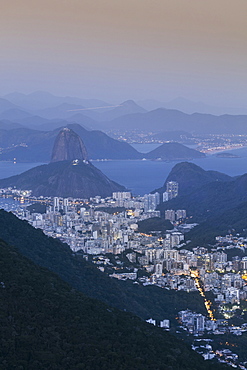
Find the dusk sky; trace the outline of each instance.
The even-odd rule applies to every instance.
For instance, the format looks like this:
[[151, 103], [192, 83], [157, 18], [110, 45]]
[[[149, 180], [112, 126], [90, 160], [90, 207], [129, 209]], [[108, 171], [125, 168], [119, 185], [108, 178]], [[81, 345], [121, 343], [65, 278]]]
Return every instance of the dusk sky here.
[[154, 99], [166, 101], [182, 96], [189, 99], [219, 106], [245, 106], [247, 98], [247, 0], [239, 0], [104, 0], [1, 0], [0, 15], [0, 46], [1, 56], [0, 61], [1, 95], [16, 91], [28, 93], [38, 90], [45, 90], [58, 95], [72, 95], [84, 98], [98, 98], [114, 103], [129, 99]]

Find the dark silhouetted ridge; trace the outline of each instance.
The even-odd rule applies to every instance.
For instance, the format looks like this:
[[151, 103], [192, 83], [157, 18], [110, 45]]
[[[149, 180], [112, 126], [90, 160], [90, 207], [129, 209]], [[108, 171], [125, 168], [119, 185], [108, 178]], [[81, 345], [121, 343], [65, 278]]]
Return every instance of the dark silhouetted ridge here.
[[190, 193], [206, 184], [217, 181], [229, 181], [233, 180], [231, 177], [223, 173], [209, 170], [207, 171], [198, 166], [193, 163], [187, 162], [180, 162], [173, 167], [168, 176], [163, 186], [157, 190], [160, 192], [166, 191], [166, 183], [169, 181], [175, 181], [179, 183], [179, 195], [182, 195]]
[[111, 196], [113, 191], [124, 191], [125, 187], [118, 184], [112, 181], [99, 170], [89, 162], [80, 160], [73, 161], [61, 161], [35, 167], [19, 175], [0, 180], [0, 187], [6, 187], [11, 186], [20, 189], [27, 189], [32, 190], [34, 196], [56, 196], [61, 197], [88, 198], [98, 196], [106, 197]]
[[[1, 317], [1, 330], [0, 343], [1, 347], [0, 364], [1, 369], [46, 369], [55, 370], [62, 369], [66, 370], [75, 369], [140, 369], [156, 370], [160, 369], [187, 370], [191, 369], [210, 370], [210, 365], [181, 341], [169, 334], [142, 321], [133, 315], [118, 310], [74, 290], [56, 275], [43, 268], [39, 267], [21, 255], [15, 248], [0, 240], [0, 257], [2, 266], [0, 271], [1, 291], [0, 313]], [[215, 369], [221, 369], [220, 365], [215, 364]]]

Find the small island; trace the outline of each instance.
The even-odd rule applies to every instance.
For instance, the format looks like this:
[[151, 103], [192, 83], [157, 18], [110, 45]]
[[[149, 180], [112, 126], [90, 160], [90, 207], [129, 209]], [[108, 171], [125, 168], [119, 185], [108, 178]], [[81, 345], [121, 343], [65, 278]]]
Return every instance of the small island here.
[[221, 158], [239, 158], [241, 157], [232, 153], [226, 152], [221, 152], [219, 153], [218, 153], [214, 156]]

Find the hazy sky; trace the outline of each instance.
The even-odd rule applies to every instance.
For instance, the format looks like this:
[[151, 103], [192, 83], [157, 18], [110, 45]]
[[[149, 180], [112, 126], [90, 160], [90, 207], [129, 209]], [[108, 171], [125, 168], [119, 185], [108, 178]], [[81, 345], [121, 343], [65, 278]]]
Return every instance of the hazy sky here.
[[88, 98], [94, 97], [114, 102], [130, 99], [137, 100], [151, 98], [166, 101], [180, 96], [216, 105], [245, 106], [247, 99], [247, 0], [18, 0], [0, 0], [0, 76], [1, 80], [0, 95], [14, 91], [27, 93], [37, 90], [45, 90], [62, 95], [73, 95]]

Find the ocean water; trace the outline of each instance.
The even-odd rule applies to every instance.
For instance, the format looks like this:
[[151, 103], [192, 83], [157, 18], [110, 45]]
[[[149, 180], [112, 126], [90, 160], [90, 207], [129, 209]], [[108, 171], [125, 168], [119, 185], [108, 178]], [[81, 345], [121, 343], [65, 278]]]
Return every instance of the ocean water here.
[[[169, 173], [176, 163], [182, 162], [180, 161], [169, 161], [171, 162], [153, 161], [135, 160], [133, 161], [111, 161], [101, 162], [95, 161], [92, 163], [113, 180], [125, 186], [129, 189], [136, 195], [142, 195], [160, 187], [163, 185]], [[220, 158], [211, 154], [206, 156], [205, 158], [197, 159], [190, 161], [206, 170], [213, 170], [225, 173], [231, 176], [236, 176], [247, 173], [247, 148], [240, 148], [242, 149], [227, 150], [227, 152], [232, 153], [239, 156], [239, 158]], [[152, 144], [142, 144], [145, 145], [145, 152], [148, 151], [147, 145], [154, 145]], [[155, 148], [150, 148], [151, 150]]]
[[36, 166], [38, 166], [43, 164], [45, 163], [17, 163], [19, 162], [16, 163], [4, 161], [0, 161], [0, 179], [1, 179], [13, 176], [19, 174], [28, 170]]
[[[142, 195], [162, 186], [174, 165], [180, 162], [174, 161], [166, 162], [158, 161], [136, 160], [112, 160], [108, 161], [93, 161], [93, 164], [109, 177], [111, 179], [123, 185], [130, 190], [136, 195]], [[193, 160], [191, 162], [196, 164], [206, 170], [213, 170], [222, 172], [232, 176], [240, 175], [247, 172], [247, 148], [243, 148], [227, 151], [239, 156], [239, 158], [220, 158], [213, 155], [209, 155], [205, 158]], [[41, 163], [22, 163], [0, 162], [0, 178], [3, 178], [19, 174], [31, 168], [43, 164]], [[147, 152], [153, 149], [155, 144], [144, 144], [143, 149], [139, 146], [143, 144], [138, 144], [138, 151]]]

